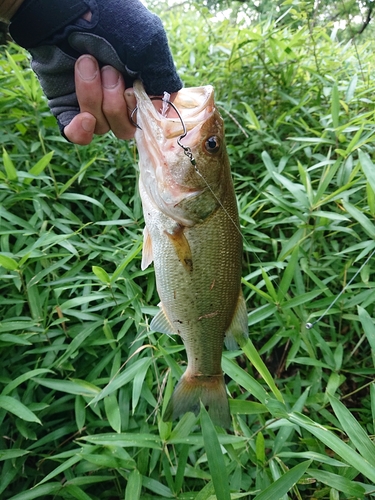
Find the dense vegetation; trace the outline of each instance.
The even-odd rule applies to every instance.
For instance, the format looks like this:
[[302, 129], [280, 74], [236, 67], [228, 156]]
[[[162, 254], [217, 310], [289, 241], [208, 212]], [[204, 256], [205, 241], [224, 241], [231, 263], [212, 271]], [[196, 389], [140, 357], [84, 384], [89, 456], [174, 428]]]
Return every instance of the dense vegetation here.
[[305, 10], [290, 9], [282, 19], [271, 18], [249, 26], [232, 18], [219, 21], [207, 11], [185, 3], [179, 8], [161, 10], [179, 72], [186, 86], [214, 85], [218, 103], [226, 123], [228, 152], [231, 158], [245, 244], [243, 282], [249, 315], [250, 341], [235, 352], [224, 352], [223, 360], [233, 417], [233, 431], [214, 428], [203, 408], [200, 418], [188, 413], [179, 422], [163, 423], [159, 417], [186, 362], [181, 342], [149, 331], [149, 323], [158, 303], [153, 270], [140, 271], [143, 220], [137, 186], [137, 159], [134, 145], [106, 136], [85, 147], [76, 147], [61, 139], [24, 52], [9, 44], [1, 59], [0, 124], [3, 161], [0, 170], [0, 494], [3, 499], [24, 500], [36, 498], [146, 500], [168, 498], [205, 500], [237, 498], [266, 499], [358, 499], [375, 496], [375, 384], [374, 271], [371, 258], [375, 248], [375, 216], [374, 116], [375, 64], [372, 44], [358, 38], [353, 42], [338, 42], [335, 25], [312, 26]]

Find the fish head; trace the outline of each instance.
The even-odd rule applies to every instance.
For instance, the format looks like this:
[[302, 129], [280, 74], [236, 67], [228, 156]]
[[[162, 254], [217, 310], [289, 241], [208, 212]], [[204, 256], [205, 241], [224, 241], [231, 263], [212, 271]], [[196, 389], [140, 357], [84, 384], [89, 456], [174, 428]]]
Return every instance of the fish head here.
[[[204, 220], [219, 207], [226, 188], [226, 174], [230, 169], [225, 144], [223, 121], [215, 105], [213, 86], [206, 86], [180, 89], [173, 103], [179, 114], [171, 108], [169, 113], [163, 113], [154, 107], [154, 103], [145, 92], [141, 83], [138, 81], [133, 85], [137, 101], [137, 112], [136, 117], [138, 126], [135, 137], [138, 146], [141, 189], [145, 190], [151, 203], [159, 210], [183, 226], [191, 226]], [[184, 147], [177, 142], [181, 138], [180, 142]]]

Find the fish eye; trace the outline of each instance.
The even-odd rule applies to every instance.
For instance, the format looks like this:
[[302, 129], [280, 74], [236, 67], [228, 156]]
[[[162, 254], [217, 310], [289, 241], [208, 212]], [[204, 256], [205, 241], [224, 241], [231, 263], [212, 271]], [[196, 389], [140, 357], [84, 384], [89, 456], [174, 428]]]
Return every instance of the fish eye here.
[[214, 154], [218, 152], [220, 148], [220, 141], [217, 136], [212, 136], [205, 141], [205, 148], [208, 153]]

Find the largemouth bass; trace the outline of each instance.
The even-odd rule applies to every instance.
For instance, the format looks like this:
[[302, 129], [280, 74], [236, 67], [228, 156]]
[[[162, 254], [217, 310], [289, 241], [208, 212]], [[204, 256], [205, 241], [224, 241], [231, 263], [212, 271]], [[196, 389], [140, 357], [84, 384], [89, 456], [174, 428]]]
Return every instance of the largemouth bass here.
[[[142, 270], [154, 261], [157, 288], [161, 302], [159, 311], [150, 324], [153, 331], [181, 336], [186, 350], [188, 362], [187, 368], [177, 385], [162, 419], [169, 421], [188, 411], [198, 414], [202, 402], [215, 424], [228, 428], [231, 423], [229, 406], [221, 365], [223, 342], [233, 345], [233, 336], [247, 335], [247, 312], [241, 289], [242, 238], [240, 233], [237, 206], [225, 144], [223, 121], [214, 103], [214, 92], [211, 86], [181, 89], [173, 102], [182, 117], [168, 118], [157, 111], [139, 81], [134, 86], [137, 103], [137, 124], [136, 141], [139, 153], [140, 187], [145, 222]], [[183, 121], [187, 134], [180, 142], [192, 152], [188, 157], [177, 141], [183, 133]]]

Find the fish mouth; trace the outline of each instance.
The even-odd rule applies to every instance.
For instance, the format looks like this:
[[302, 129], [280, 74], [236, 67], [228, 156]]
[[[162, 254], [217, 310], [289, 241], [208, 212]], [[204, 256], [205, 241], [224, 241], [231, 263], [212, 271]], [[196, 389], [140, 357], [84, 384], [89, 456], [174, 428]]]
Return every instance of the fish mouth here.
[[[137, 128], [142, 130], [145, 137], [149, 135], [148, 140], [157, 140], [161, 149], [169, 149], [168, 144], [169, 141], [180, 137], [186, 132], [183, 143], [190, 147], [194, 147], [199, 139], [200, 126], [214, 113], [214, 88], [210, 85], [199, 87], [182, 88], [177, 94], [171, 106], [164, 102], [162, 97], [156, 97], [150, 98], [146, 93], [141, 82], [137, 81], [134, 84], [134, 91], [137, 101]], [[155, 107], [155, 102], [160, 100], [160, 106]], [[179, 117], [173, 108], [177, 108]], [[162, 113], [166, 106], [167, 112]]]

